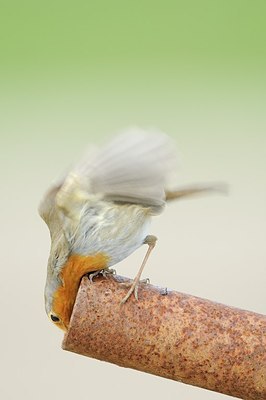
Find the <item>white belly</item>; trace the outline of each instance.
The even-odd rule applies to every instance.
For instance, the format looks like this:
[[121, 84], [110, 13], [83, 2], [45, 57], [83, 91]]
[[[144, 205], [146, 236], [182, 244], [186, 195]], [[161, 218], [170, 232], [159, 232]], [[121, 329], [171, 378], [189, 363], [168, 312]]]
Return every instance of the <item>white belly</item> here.
[[136, 205], [112, 205], [103, 203], [101, 207], [85, 210], [84, 214], [80, 222], [80, 226], [75, 236], [72, 251], [84, 255], [89, 255], [101, 252], [105, 253], [109, 258], [109, 267], [119, 262], [128, 256], [143, 244], [146, 237], [149, 233], [149, 228], [151, 220], [149, 209]]

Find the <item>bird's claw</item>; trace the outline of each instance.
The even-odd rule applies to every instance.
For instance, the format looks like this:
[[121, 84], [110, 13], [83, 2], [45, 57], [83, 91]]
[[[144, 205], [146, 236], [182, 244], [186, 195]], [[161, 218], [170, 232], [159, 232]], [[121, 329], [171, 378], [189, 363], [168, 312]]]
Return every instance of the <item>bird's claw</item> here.
[[106, 278], [110, 275], [116, 275], [116, 271], [115, 269], [111, 269], [107, 268], [108, 269], [101, 270], [101, 272], [102, 276]]
[[126, 287], [130, 287], [130, 288], [125, 297], [121, 300], [121, 304], [127, 303], [126, 302], [133, 293], [134, 291], [134, 296], [137, 301], [138, 299], [138, 294], [139, 284], [146, 284], [150, 283], [149, 277], [145, 279], [141, 280], [133, 280], [133, 282], [124, 282], [120, 284]]
[[93, 279], [98, 276], [100, 275], [107, 279], [108, 275], [116, 275], [116, 270], [112, 269], [110, 269], [106, 268], [106, 269], [99, 270], [88, 274], [88, 277], [91, 283], [93, 283]]

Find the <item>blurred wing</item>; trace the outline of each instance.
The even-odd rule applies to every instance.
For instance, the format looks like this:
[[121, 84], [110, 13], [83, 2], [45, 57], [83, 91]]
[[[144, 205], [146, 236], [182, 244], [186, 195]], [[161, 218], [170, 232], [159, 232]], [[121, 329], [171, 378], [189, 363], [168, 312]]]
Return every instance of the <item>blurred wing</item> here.
[[61, 186], [61, 184], [56, 184], [52, 186], [44, 196], [40, 203], [38, 210], [39, 214], [44, 221], [48, 226], [52, 216], [52, 214], [56, 205], [55, 199], [58, 192]]
[[158, 132], [145, 131], [138, 128], [131, 128], [124, 133], [118, 136], [112, 141], [91, 157], [84, 160], [77, 165], [67, 177], [62, 187], [57, 194], [57, 203], [64, 213], [72, 218], [76, 218], [79, 211], [85, 202], [91, 201], [96, 198], [129, 203], [137, 203], [152, 207], [159, 209], [163, 207], [165, 202], [165, 194], [164, 190], [168, 175], [174, 167], [175, 155], [172, 143], [168, 136], [162, 133]]

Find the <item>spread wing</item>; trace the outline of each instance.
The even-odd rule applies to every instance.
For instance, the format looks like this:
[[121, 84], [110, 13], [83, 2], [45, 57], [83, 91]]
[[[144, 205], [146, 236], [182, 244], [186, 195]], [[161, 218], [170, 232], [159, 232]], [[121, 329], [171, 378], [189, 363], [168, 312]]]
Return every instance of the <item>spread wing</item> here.
[[64, 182], [56, 195], [56, 201], [59, 208], [68, 216], [72, 219], [78, 218], [79, 213], [85, 203], [102, 200], [116, 201], [128, 203], [138, 203], [153, 208], [154, 212], [158, 212], [163, 208], [165, 201], [165, 189], [167, 178], [173, 167], [175, 160], [175, 154], [172, 143], [168, 136], [160, 132], [145, 131], [138, 128], [132, 128], [116, 137], [108, 144], [94, 154], [83, 160], [68, 174]]

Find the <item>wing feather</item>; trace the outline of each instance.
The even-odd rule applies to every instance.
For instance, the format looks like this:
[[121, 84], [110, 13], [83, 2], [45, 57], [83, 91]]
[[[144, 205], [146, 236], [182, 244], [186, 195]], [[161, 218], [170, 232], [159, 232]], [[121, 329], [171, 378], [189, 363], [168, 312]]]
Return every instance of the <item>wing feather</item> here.
[[56, 197], [58, 206], [67, 214], [73, 218], [77, 215], [79, 208], [86, 202], [95, 199], [101, 199], [124, 202], [139, 203], [143, 205], [160, 209], [164, 206], [165, 200], [165, 188], [168, 176], [172, 171], [175, 160], [175, 153], [172, 142], [167, 135], [157, 131], [145, 131], [139, 128], [131, 128], [119, 135], [92, 156], [81, 161], [68, 175], [62, 187], [58, 192]]

